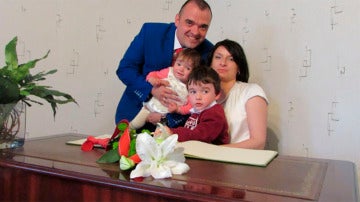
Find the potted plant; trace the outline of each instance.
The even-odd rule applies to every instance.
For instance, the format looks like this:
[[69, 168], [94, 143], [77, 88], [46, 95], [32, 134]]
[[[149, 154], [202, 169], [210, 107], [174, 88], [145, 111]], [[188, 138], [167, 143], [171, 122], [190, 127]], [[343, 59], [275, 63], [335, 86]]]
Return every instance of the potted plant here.
[[46, 58], [50, 52], [50, 49], [42, 58], [31, 60], [22, 64], [18, 64], [18, 58], [16, 49], [17, 41], [17, 37], [15, 37], [5, 46], [5, 66], [0, 69], [0, 149], [5, 148], [22, 146], [25, 135], [25, 131], [17, 138], [21, 125], [26, 125], [21, 120], [20, 116], [24, 111], [25, 106], [31, 106], [31, 102], [42, 105], [42, 103], [32, 98], [34, 96], [47, 101], [50, 104], [53, 111], [54, 118], [56, 114], [57, 104], [63, 104], [72, 102], [77, 104], [75, 100], [71, 95], [55, 90], [50, 86], [41, 85], [37, 82], [45, 80], [46, 75], [53, 74], [58, 70], [54, 69], [49, 71], [42, 71], [34, 75], [30, 73], [30, 69], [34, 68], [37, 62]]

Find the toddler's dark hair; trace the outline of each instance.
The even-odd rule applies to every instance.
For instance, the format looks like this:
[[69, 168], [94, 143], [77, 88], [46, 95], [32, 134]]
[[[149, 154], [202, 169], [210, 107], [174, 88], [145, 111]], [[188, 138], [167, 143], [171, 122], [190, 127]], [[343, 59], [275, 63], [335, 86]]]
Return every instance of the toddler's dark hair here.
[[192, 72], [190, 73], [187, 84], [187, 88], [191, 83], [196, 84], [202, 83], [205, 84], [213, 84], [213, 87], [214, 85], [216, 95], [218, 95], [220, 93], [221, 87], [220, 85], [221, 81], [219, 76], [215, 70], [207, 66], [202, 65], [197, 68], [194, 68]]

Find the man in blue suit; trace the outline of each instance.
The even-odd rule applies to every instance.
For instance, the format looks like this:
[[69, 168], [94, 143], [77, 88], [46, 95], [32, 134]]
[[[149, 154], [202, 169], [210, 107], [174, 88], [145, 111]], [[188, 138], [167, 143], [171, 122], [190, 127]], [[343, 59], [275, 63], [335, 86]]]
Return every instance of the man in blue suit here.
[[[205, 38], [211, 21], [212, 15], [210, 6], [203, 0], [187, 0], [181, 8], [178, 14], [176, 14], [174, 23], [145, 23], [138, 34], [133, 40], [124, 55], [116, 72], [119, 78], [126, 86], [126, 88], [118, 105], [115, 119], [116, 123], [123, 119], [131, 121], [140, 110], [144, 102], [154, 96], [166, 106], [168, 102], [178, 100], [176, 93], [163, 85], [159, 86], [153, 86], [144, 79], [149, 72], [162, 69], [172, 65], [172, 59], [174, 50], [181, 47], [188, 48], [194, 48], [200, 52], [204, 61], [205, 61], [208, 53], [214, 45]], [[183, 124], [187, 117], [183, 117], [176, 114], [167, 114], [168, 126], [173, 127]], [[148, 122], [155, 124], [160, 121], [161, 114], [151, 114], [148, 118]]]

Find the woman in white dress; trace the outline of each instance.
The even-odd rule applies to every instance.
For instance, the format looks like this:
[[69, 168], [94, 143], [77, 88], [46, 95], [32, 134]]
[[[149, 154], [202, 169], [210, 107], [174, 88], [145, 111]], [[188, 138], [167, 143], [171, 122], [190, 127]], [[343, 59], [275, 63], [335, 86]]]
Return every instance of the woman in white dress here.
[[224, 146], [253, 149], [264, 149], [266, 141], [267, 119], [267, 112], [268, 100], [263, 90], [258, 84], [248, 83], [249, 71], [245, 54], [242, 48], [237, 42], [227, 39], [217, 43], [209, 54], [208, 65], [217, 71], [221, 79], [221, 83], [222, 93], [218, 103], [223, 106], [229, 126], [229, 130], [231, 138], [230, 144]]

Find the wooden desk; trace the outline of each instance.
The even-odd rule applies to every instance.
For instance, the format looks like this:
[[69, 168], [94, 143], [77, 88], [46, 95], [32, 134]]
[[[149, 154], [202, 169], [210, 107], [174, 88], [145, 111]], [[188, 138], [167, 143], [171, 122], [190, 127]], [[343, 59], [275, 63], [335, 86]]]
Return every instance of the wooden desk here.
[[266, 167], [258, 167], [191, 159], [186, 160], [191, 170], [183, 175], [177, 175], [170, 179], [156, 180], [149, 178], [133, 180], [129, 179], [129, 171], [120, 171], [117, 164], [97, 164], [96, 160], [105, 152], [101, 149], [96, 149], [90, 152], [82, 152], [79, 146], [65, 145], [66, 141], [79, 139], [83, 137], [75, 134], [68, 134], [27, 141], [23, 148], [12, 150], [0, 150], [0, 201], [152, 201], [270, 201], [322, 201], [326, 202], [339, 201], [349, 202], [358, 200], [356, 170], [352, 162], [284, 156], [278, 156]]

